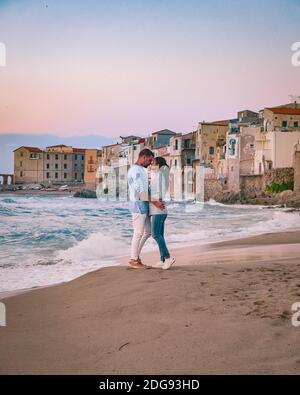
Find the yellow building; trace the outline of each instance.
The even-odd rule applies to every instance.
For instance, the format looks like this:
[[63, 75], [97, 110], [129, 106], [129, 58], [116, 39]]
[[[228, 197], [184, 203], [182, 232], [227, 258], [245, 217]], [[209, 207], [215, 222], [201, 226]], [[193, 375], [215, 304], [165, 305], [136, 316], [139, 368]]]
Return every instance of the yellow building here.
[[98, 168], [102, 165], [102, 150], [94, 149], [86, 149], [85, 152], [85, 157], [84, 178], [84, 182], [87, 189], [95, 189], [98, 182], [97, 179], [98, 172]]
[[15, 183], [38, 183], [43, 182], [44, 177], [44, 173], [43, 164], [44, 163], [43, 156], [43, 151], [36, 147], [22, 146], [15, 150], [14, 151], [14, 179]]

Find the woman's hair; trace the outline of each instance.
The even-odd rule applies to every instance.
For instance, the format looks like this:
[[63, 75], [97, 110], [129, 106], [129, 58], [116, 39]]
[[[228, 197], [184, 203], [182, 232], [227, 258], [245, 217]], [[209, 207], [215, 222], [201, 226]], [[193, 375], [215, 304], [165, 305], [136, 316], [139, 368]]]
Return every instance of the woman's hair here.
[[155, 157], [154, 159], [157, 164], [158, 164], [159, 168], [163, 167], [161, 166], [165, 166], [169, 167], [165, 159], [166, 158], [160, 157]]
[[159, 186], [158, 184], [159, 192], [159, 198], [163, 200], [169, 188], [169, 167], [164, 157], [155, 157], [154, 159], [160, 170], [159, 169], [160, 174], [159, 179]]

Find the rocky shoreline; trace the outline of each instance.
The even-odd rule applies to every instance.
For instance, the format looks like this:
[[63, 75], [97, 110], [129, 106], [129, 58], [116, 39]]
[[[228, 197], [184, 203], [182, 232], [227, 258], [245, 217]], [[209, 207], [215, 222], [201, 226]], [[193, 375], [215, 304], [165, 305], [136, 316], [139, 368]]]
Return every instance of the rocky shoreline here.
[[[231, 192], [223, 192], [213, 197], [214, 200], [223, 204], [239, 204], [271, 206], [277, 206], [280, 208], [290, 208], [300, 212], [300, 191], [296, 192], [291, 190], [286, 190], [280, 193], [264, 192], [259, 193], [255, 192], [250, 196], [242, 192], [237, 193]], [[75, 191], [38, 191], [28, 190], [20, 191], [22, 190], [14, 191], [1, 191], [0, 194], [35, 195], [45, 194], [54, 195], [69, 195], [73, 192], [73, 196], [79, 198], [97, 198], [96, 191], [94, 190], [84, 189], [74, 192]], [[209, 200], [206, 196], [205, 201]]]
[[223, 192], [222, 196], [216, 198], [215, 200], [221, 203], [226, 204], [244, 204], [257, 205], [274, 206], [285, 207], [289, 208], [300, 209], [300, 192], [296, 192], [291, 190], [285, 190], [285, 191], [278, 193], [267, 192], [255, 193], [252, 196], [246, 195], [242, 192], [237, 193], [229, 192]]

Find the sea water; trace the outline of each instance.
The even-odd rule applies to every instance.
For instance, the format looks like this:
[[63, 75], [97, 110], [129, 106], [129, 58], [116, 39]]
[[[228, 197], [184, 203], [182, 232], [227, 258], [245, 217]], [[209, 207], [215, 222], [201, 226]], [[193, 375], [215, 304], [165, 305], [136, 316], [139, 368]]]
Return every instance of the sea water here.
[[[107, 266], [117, 265], [119, 257], [128, 255], [132, 233], [131, 216], [127, 207], [127, 202], [106, 202], [95, 199], [85, 199], [68, 196], [28, 195], [2, 194], [0, 198], [0, 292], [53, 284], [70, 280], [91, 271]], [[299, 214], [273, 208], [268, 209], [258, 206], [224, 205], [211, 201], [200, 207], [193, 208], [193, 202], [186, 205], [181, 202], [168, 204], [168, 218], [166, 222], [166, 237], [169, 247], [189, 245], [211, 242], [288, 229], [299, 228]], [[157, 249], [155, 242], [149, 238], [144, 251]]]

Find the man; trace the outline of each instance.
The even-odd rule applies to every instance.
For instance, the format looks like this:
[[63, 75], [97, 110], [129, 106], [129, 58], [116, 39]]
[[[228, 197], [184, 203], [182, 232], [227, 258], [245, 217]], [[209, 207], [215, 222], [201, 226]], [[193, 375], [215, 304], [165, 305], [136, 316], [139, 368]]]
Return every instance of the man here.
[[128, 172], [129, 198], [129, 209], [132, 213], [133, 225], [133, 236], [131, 246], [131, 258], [129, 262], [130, 267], [137, 269], [144, 268], [140, 256], [141, 251], [146, 241], [151, 235], [151, 226], [149, 214], [149, 199], [157, 208], [164, 209], [164, 203], [160, 201], [152, 199], [149, 193], [148, 178], [146, 168], [152, 163], [154, 156], [153, 152], [148, 149], [143, 149], [139, 154], [138, 161], [133, 165], [132, 165]]

